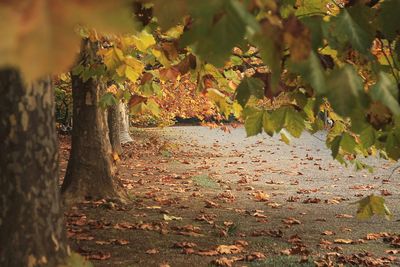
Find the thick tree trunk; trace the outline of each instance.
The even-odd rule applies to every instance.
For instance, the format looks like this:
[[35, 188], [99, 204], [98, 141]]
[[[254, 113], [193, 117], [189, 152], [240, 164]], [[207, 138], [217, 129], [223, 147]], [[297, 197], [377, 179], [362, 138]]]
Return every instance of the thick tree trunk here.
[[120, 127], [120, 140], [122, 144], [128, 143], [133, 141], [129, 133], [129, 116], [126, 111], [126, 104], [119, 102], [118, 109], [119, 109]]
[[60, 203], [58, 185], [58, 150], [55, 120], [53, 91], [50, 87], [50, 79], [26, 86], [22, 82], [18, 72], [13, 70], [1, 70], [0, 75], [0, 205], [0, 266], [14, 267], [25, 266], [56, 266], [67, 257], [67, 249], [63, 218]]
[[123, 154], [122, 153], [122, 149], [120, 137], [120, 128], [119, 115], [118, 104], [116, 104], [108, 108], [108, 120], [109, 136], [112, 149], [113, 152], [118, 154], [119, 155]]
[[[115, 169], [113, 165], [111, 147], [108, 132], [108, 128], [106, 114], [105, 110], [100, 107], [99, 102], [100, 98], [104, 91], [105, 87], [92, 78], [84, 82], [81, 77], [72, 74], [73, 119], [72, 142], [70, 156], [64, 181], [61, 189], [65, 201], [70, 202], [80, 201], [83, 198], [118, 198], [118, 187], [114, 180]], [[93, 44], [85, 40], [81, 50], [81, 60], [86, 65], [92, 62], [95, 51]]]

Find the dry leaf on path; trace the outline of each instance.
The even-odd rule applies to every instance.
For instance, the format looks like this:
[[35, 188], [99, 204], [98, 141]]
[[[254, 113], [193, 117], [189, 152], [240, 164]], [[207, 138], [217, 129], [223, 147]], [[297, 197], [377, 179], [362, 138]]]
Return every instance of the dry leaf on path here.
[[243, 249], [243, 247], [238, 245], [219, 245], [216, 249], [217, 252], [221, 254], [236, 254], [240, 253]]
[[160, 251], [154, 248], [152, 249], [150, 249], [146, 251], [146, 254], [153, 255], [154, 254], [158, 254], [159, 252]]
[[339, 244], [352, 244], [354, 241], [350, 239], [336, 239], [335, 238], [334, 243]]

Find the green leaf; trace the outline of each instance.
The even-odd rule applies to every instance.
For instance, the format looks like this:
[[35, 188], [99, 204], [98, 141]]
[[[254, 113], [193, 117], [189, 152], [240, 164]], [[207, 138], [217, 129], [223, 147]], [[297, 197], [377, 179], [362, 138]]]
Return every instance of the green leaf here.
[[167, 5], [165, 0], [154, 0], [154, 5], [153, 10], [154, 14], [157, 19], [159, 24], [163, 30], [167, 30], [176, 25], [182, 22], [183, 17], [188, 14], [187, 0], [169, 0]]
[[357, 218], [360, 219], [368, 219], [375, 215], [383, 216], [387, 219], [389, 220], [392, 216], [392, 214], [389, 210], [385, 203], [385, 201], [383, 197], [375, 196], [376, 195], [371, 195], [364, 198], [357, 202], [359, 205], [357, 212]]
[[398, 17], [400, 13], [400, 1], [396, 0], [385, 0], [380, 4], [381, 8], [379, 16], [379, 21], [381, 25], [380, 29], [381, 29], [385, 37], [391, 40], [395, 39], [398, 35], [400, 28]]
[[323, 31], [321, 25], [325, 23], [322, 16], [310, 16], [312, 17], [308, 17], [300, 18], [300, 21], [306, 25], [310, 30], [311, 32], [311, 36], [312, 48], [315, 52], [319, 48], [323, 46]]
[[370, 8], [364, 5], [357, 5], [353, 7], [348, 9], [341, 9], [340, 14], [332, 19], [331, 27], [332, 33], [341, 43], [345, 42], [349, 42], [352, 46], [352, 47], [365, 55], [370, 54], [370, 48], [372, 44], [374, 37], [369, 21], [371, 20], [372, 16], [371, 12], [373, 12]]
[[400, 106], [397, 100], [397, 84], [395, 80], [391, 78], [389, 74], [383, 72], [379, 72], [379, 79], [377, 83], [373, 86], [369, 92], [373, 100], [378, 101], [385, 105], [391, 110], [394, 115], [400, 115]]
[[385, 149], [387, 154], [391, 159], [398, 160], [400, 157], [400, 139], [398, 135], [394, 132], [393, 131], [388, 133], [387, 138], [385, 144]]
[[245, 77], [240, 84], [237, 89], [236, 99], [239, 103], [241, 105], [244, 107], [247, 103], [250, 98], [250, 96], [253, 96], [259, 99], [263, 98], [264, 96], [264, 83], [260, 80], [261, 79], [249, 77], [251, 78]]
[[312, 15], [316, 13], [326, 13], [328, 4], [330, 4], [331, 0], [301, 0], [296, 2], [298, 6], [296, 10], [296, 16], [303, 16]]
[[269, 136], [273, 136], [274, 132], [275, 132], [275, 128], [272, 121], [271, 120], [271, 116], [269, 112], [267, 111], [264, 112], [263, 121], [263, 128], [264, 130]]
[[290, 138], [283, 129], [281, 132], [281, 136], [280, 140], [287, 144], [288, 146], [290, 143]]
[[341, 138], [341, 136], [336, 136], [330, 144], [330, 148], [332, 152], [332, 156], [335, 160], [336, 159], [339, 153]]
[[267, 22], [264, 22], [263, 28], [262, 32], [253, 36], [252, 41], [260, 50], [260, 54], [263, 61], [268, 67], [271, 71], [271, 80], [270, 84], [272, 91], [276, 91], [276, 87], [278, 86], [280, 81], [282, 68], [281, 67], [281, 60], [283, 55], [282, 42], [282, 32], [280, 28]]
[[229, 116], [232, 110], [232, 107], [228, 102], [227, 96], [222, 93], [219, 90], [211, 88], [207, 90], [207, 96], [211, 101], [215, 103], [221, 113], [222, 113], [227, 117]]
[[[234, 46], [239, 44], [243, 41], [246, 31], [246, 25], [239, 17], [235, 6], [232, 5], [231, 1], [208, 1], [203, 3], [203, 1], [192, 1], [191, 6], [194, 18], [194, 22], [190, 30], [185, 32], [182, 37], [181, 42], [181, 46], [192, 45], [194, 51], [201, 59], [210, 63], [218, 67], [222, 67], [231, 54], [231, 51]], [[214, 15], [220, 13], [218, 21], [214, 22]]]
[[106, 108], [117, 104], [118, 102], [114, 95], [115, 94], [109, 93], [105, 93], [101, 98], [99, 102], [101, 107], [104, 108]]
[[153, 115], [158, 117], [160, 114], [160, 109], [158, 103], [153, 99], [149, 99], [146, 104], [147, 111], [148, 109]]
[[89, 261], [88, 261], [83, 257], [77, 253], [71, 253], [66, 260], [65, 264], [62, 264], [58, 267], [93, 267], [93, 264]]
[[375, 130], [374, 130], [372, 126], [368, 125], [370, 126], [367, 127], [361, 132], [359, 138], [360, 136], [361, 143], [364, 148], [367, 149], [371, 147], [375, 144], [376, 136]]
[[334, 70], [328, 78], [328, 85], [329, 90], [327, 94], [328, 99], [332, 106], [334, 111], [338, 114], [342, 116], [350, 116], [353, 110], [360, 107], [360, 104], [363, 104], [364, 98], [363, 83], [361, 77], [360, 78], [352, 66], [347, 65], [343, 68]]
[[326, 80], [326, 76], [322, 67], [320, 60], [315, 52], [311, 52], [309, 57], [307, 60], [300, 63], [291, 63], [289, 66], [292, 71], [301, 75], [301, 77], [305, 79], [312, 87], [318, 94], [326, 94], [328, 90]]
[[349, 134], [345, 132], [345, 133], [342, 134], [342, 137], [340, 142], [340, 146], [343, 150], [344, 151], [349, 153], [353, 153], [355, 152], [355, 148], [357, 144], [354, 138], [354, 137]]
[[245, 127], [247, 135], [247, 137], [253, 136], [258, 134], [262, 132], [263, 126], [263, 122], [264, 110], [253, 108], [249, 108], [245, 110], [246, 115], [245, 122]]
[[288, 106], [277, 109], [271, 112], [270, 119], [274, 127], [275, 132], [279, 132], [280, 130], [284, 128], [293, 136], [299, 138], [301, 134], [305, 127], [305, 123], [303, 117], [299, 112], [295, 111], [293, 107], [286, 107]]

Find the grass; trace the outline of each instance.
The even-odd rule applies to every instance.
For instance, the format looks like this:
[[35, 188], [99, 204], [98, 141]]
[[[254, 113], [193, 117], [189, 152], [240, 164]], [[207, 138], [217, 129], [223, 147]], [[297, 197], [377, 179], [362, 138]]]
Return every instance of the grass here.
[[298, 257], [290, 256], [275, 256], [262, 261], [253, 262], [247, 266], [252, 267], [281, 267], [279, 266], [286, 267], [314, 267], [315, 265], [311, 259], [310, 259], [306, 262], [300, 263], [300, 259]]
[[217, 183], [213, 180], [207, 175], [199, 175], [197, 176], [193, 176], [192, 179], [197, 185], [205, 188], [218, 189], [220, 188], [219, 184]]

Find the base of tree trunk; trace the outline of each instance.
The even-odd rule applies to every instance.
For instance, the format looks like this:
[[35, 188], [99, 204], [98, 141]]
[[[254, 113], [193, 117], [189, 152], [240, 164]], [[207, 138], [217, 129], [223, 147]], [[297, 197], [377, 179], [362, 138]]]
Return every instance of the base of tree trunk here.
[[[123, 191], [115, 179], [115, 166], [110, 141], [107, 121], [106, 110], [100, 106], [99, 101], [105, 90], [105, 85], [93, 78], [83, 82], [82, 77], [72, 74], [73, 120], [72, 139], [70, 156], [65, 177], [61, 190], [65, 203], [68, 204], [85, 199], [122, 199], [123, 195]], [[92, 57], [96, 57], [96, 44], [84, 39], [82, 44], [81, 53], [81, 60], [85, 61]]]
[[17, 70], [1, 70], [0, 75], [0, 180], [0, 266], [57, 266], [65, 261], [69, 250], [66, 239], [65, 228], [58, 187], [58, 148], [55, 122], [53, 90], [50, 86], [50, 79], [35, 83], [28, 86], [24, 85]]

